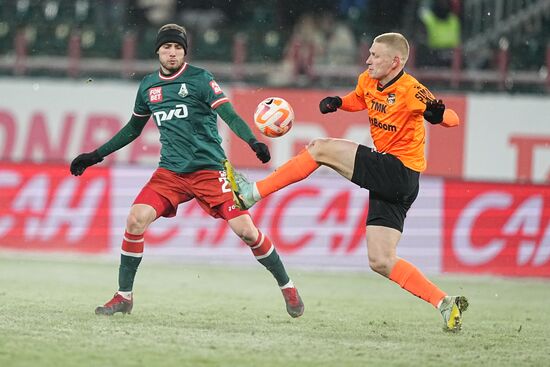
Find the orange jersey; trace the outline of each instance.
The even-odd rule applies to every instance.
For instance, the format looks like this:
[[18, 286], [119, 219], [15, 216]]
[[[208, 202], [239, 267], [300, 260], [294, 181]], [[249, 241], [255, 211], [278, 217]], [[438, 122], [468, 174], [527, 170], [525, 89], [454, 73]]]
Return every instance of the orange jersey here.
[[370, 78], [366, 70], [359, 76], [356, 90], [343, 98], [341, 109], [351, 111], [368, 110], [370, 126], [370, 132], [377, 151], [394, 155], [407, 167], [418, 172], [422, 172], [426, 169], [425, 148], [425, 130], [423, 114], [427, 100], [434, 98], [431, 92], [413, 77], [403, 71], [395, 78], [382, 88], [378, 85], [378, 80]]

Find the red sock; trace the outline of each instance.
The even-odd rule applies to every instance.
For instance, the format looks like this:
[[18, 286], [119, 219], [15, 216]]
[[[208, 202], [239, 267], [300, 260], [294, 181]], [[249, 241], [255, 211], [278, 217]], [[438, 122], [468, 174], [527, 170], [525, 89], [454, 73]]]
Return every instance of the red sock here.
[[256, 182], [256, 185], [259, 193], [262, 198], [291, 184], [297, 182], [306, 178], [320, 166], [313, 158], [307, 149], [304, 149], [297, 155], [285, 163], [263, 180]]
[[412, 264], [400, 258], [393, 268], [390, 274], [389, 279], [397, 283], [404, 289], [426, 301], [437, 307], [439, 302], [446, 294], [424, 276], [421, 271]]
[[263, 232], [258, 231], [259, 234], [257, 239], [250, 247], [255, 257], [259, 260], [264, 258], [270, 255], [274, 248], [269, 238], [262, 233]]
[[124, 237], [122, 242], [122, 246], [121, 253], [127, 256], [138, 257], [142, 257], [144, 248], [144, 235], [142, 234], [137, 235], [131, 234], [125, 231]]

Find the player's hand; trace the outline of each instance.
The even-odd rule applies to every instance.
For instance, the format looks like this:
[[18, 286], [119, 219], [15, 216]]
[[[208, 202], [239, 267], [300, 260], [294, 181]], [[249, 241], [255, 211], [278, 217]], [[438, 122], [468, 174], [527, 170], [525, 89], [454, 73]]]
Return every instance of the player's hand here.
[[425, 120], [426, 120], [432, 124], [438, 124], [442, 122], [445, 109], [445, 105], [442, 100], [429, 100], [426, 104], [426, 108], [423, 114]]
[[83, 173], [88, 167], [103, 161], [103, 157], [100, 156], [96, 149], [94, 151], [87, 153], [83, 153], [79, 155], [71, 162], [70, 169], [71, 174], [75, 176], [79, 176], [83, 174]]
[[266, 144], [256, 140], [250, 140], [249, 145], [254, 152], [255, 152], [257, 157], [262, 163], [266, 163], [269, 162], [270, 158], [271, 158], [269, 150]]
[[327, 97], [320, 101], [319, 108], [321, 113], [323, 114], [335, 112], [342, 105], [342, 101], [340, 97], [336, 96], [334, 97]]

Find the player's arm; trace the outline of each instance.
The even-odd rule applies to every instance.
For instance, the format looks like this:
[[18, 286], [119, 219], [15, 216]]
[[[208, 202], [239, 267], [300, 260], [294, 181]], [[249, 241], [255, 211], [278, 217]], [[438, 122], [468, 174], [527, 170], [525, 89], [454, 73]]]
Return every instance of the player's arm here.
[[71, 174], [78, 176], [82, 175], [86, 168], [102, 161], [108, 155], [115, 151], [120, 149], [135, 140], [141, 133], [150, 116], [140, 116], [132, 115], [128, 123], [108, 141], [97, 149], [88, 153], [83, 153], [79, 155], [71, 162], [70, 169]]
[[459, 125], [460, 121], [458, 116], [454, 110], [445, 107], [445, 105], [441, 99], [431, 99], [426, 102], [426, 107], [423, 115], [426, 120], [432, 124], [440, 124], [445, 127], [453, 127]]
[[334, 112], [339, 108], [345, 111], [351, 112], [355, 112], [365, 110], [367, 107], [366, 103], [363, 97], [364, 94], [363, 89], [367, 75], [365, 72], [358, 76], [358, 81], [355, 90], [349, 93], [343, 97], [336, 96], [332, 97], [327, 97], [322, 100], [319, 105], [320, 112], [323, 114]]
[[270, 159], [270, 153], [266, 144], [259, 142], [247, 124], [236, 112], [230, 102], [225, 102], [215, 109], [215, 110], [222, 119], [238, 137], [245, 141], [256, 154], [257, 158], [263, 163], [267, 163]]
[[358, 95], [356, 91], [353, 91], [348, 94], [342, 98], [342, 103], [340, 109], [351, 112], [355, 112], [365, 110], [367, 107], [366, 103], [363, 97]]
[[355, 91], [350, 92], [350, 93], [343, 97], [336, 96], [332, 97], [327, 97], [320, 101], [319, 108], [321, 113], [324, 114], [334, 112], [338, 109], [341, 109], [345, 111], [352, 112], [361, 111], [367, 108], [366, 104], [363, 98], [357, 95]]
[[136, 139], [142, 132], [150, 116], [140, 116], [132, 115], [128, 123], [114, 136], [107, 142], [101, 146], [97, 149], [98, 153], [102, 158], [122, 148], [130, 143]]
[[445, 127], [451, 127], [459, 125], [459, 118], [455, 111], [447, 108], [441, 99], [436, 99], [432, 93], [423, 84], [414, 84], [408, 89], [406, 97], [406, 102], [409, 109], [416, 113], [422, 114], [425, 120], [434, 125], [440, 124]]

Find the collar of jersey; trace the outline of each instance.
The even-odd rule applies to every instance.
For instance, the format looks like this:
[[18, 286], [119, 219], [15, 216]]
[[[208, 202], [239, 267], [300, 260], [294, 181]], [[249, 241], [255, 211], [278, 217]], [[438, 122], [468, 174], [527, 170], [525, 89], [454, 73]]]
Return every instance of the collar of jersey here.
[[180, 69], [180, 70], [175, 73], [175, 74], [168, 76], [163, 75], [159, 68], [159, 78], [163, 80], [172, 80], [178, 77], [183, 73], [186, 68], [188, 64], [185, 62]]
[[404, 70], [401, 70], [394, 78], [385, 85], [382, 87], [378, 81], [377, 85], [377, 89], [378, 91], [382, 91], [393, 84], [404, 74]]

